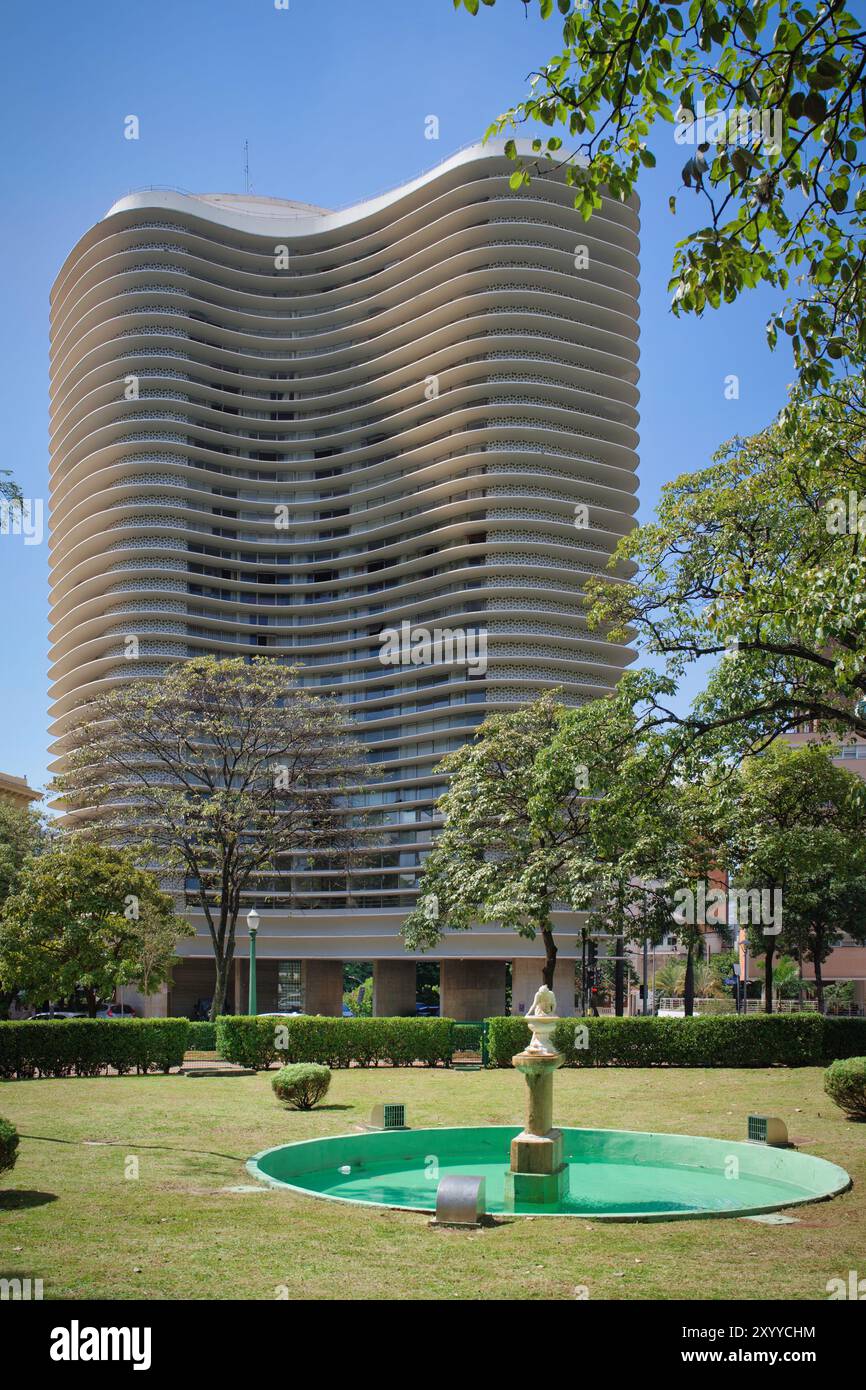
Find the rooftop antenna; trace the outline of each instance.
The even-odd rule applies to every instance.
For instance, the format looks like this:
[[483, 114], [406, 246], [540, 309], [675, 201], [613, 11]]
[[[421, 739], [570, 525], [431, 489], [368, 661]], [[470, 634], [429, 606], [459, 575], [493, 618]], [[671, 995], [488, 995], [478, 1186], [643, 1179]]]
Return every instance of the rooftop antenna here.
[[245, 192], [248, 196], [250, 192], [249, 165], [248, 152], [248, 140], [244, 140], [244, 166], [245, 188]]

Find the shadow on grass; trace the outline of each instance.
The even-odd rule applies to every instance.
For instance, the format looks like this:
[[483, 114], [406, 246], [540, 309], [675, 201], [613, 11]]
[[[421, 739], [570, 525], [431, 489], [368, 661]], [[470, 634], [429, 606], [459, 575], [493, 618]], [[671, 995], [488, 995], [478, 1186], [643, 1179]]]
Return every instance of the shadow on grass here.
[[157, 1151], [215, 1157], [238, 1163], [245, 1163], [250, 1155], [240, 1156], [228, 1154], [219, 1151], [200, 1150], [192, 1148], [140, 1143], [134, 1139], [114, 1140], [76, 1140], [30, 1134], [19, 1133], [20, 1138], [75, 1147], [119, 1147], [127, 1149]]
[[12, 1189], [0, 1190], [0, 1211], [6, 1211], [17, 1210], [40, 1206], [57, 1200], [56, 1194], [43, 1192], [36, 1190]]

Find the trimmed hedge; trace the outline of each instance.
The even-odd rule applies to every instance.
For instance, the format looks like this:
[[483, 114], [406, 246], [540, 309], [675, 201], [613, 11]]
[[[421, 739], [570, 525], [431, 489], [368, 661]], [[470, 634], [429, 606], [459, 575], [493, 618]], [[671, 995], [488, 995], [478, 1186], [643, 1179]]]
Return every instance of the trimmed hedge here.
[[272, 1079], [272, 1087], [278, 1098], [289, 1107], [298, 1110], [311, 1110], [327, 1093], [331, 1080], [331, 1072], [328, 1067], [314, 1063], [298, 1063], [281, 1068]]
[[480, 1052], [482, 1048], [483, 1023], [469, 1022], [457, 1022], [454, 1026], [454, 1052]]
[[385, 1061], [396, 1067], [422, 1063], [428, 1066], [450, 1065], [454, 1047], [454, 1020], [438, 1018], [343, 1018], [318, 1016], [276, 1017], [224, 1016], [216, 1020], [217, 1048], [221, 1058], [255, 1070], [266, 1068], [273, 1063], [318, 1062], [335, 1069], [351, 1065], [370, 1066]]
[[80, 1076], [91, 1077], [113, 1070], [118, 1073], [160, 1071], [167, 1073], [172, 1066], [181, 1066], [187, 1045], [189, 1020], [173, 1019], [93, 1020], [88, 1019], [0, 1022], [0, 1078], [12, 1078]]
[[823, 1060], [829, 1063], [836, 1059], [866, 1055], [866, 1018], [850, 1017], [823, 1016], [825, 1046]]
[[188, 1025], [189, 1031], [187, 1050], [209, 1052], [215, 1051], [217, 1046], [216, 1037], [216, 1022], [204, 1021], [190, 1021]]
[[[790, 1066], [821, 1065], [831, 1058], [855, 1055], [862, 1047], [865, 1019], [828, 1019], [816, 1013], [682, 1018], [639, 1017], [635, 1018], [595, 1017], [561, 1019], [552, 1036], [553, 1045], [565, 1056], [565, 1066], [688, 1067], [753, 1067], [777, 1064]], [[490, 1018], [488, 1038], [490, 1066], [509, 1067], [513, 1056], [524, 1049], [530, 1038], [529, 1027], [521, 1017]]]
[[17, 1153], [19, 1138], [17, 1131], [12, 1123], [0, 1116], [0, 1174], [11, 1170], [14, 1166], [17, 1159]]
[[866, 1057], [859, 1056], [836, 1060], [828, 1067], [824, 1077], [824, 1090], [839, 1107], [853, 1120], [866, 1121]]

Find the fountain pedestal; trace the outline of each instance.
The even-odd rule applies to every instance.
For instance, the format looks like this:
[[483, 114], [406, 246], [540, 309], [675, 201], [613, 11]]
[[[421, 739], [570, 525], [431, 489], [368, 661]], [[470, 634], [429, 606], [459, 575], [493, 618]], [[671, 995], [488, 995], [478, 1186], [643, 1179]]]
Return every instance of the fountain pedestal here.
[[505, 1176], [505, 1197], [507, 1205], [524, 1204], [552, 1205], [560, 1202], [567, 1192], [568, 1180], [567, 1167], [563, 1161], [563, 1142], [561, 1132], [553, 1127], [553, 1075], [565, 1060], [551, 1045], [550, 1036], [558, 1021], [555, 1014], [530, 1014], [526, 1017], [532, 1031], [532, 1040], [526, 1049], [512, 1058], [514, 1067], [524, 1075], [527, 1087], [527, 1105], [524, 1129], [510, 1143], [510, 1167]]

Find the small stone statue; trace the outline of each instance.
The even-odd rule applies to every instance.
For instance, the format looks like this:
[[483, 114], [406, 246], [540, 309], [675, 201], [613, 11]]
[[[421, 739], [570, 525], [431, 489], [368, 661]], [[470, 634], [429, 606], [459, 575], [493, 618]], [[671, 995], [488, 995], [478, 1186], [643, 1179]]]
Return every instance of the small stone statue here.
[[543, 984], [537, 991], [526, 1016], [528, 1018], [555, 1016], [556, 1010], [556, 999], [553, 991]]

